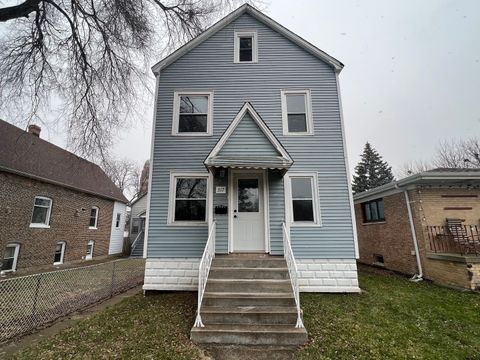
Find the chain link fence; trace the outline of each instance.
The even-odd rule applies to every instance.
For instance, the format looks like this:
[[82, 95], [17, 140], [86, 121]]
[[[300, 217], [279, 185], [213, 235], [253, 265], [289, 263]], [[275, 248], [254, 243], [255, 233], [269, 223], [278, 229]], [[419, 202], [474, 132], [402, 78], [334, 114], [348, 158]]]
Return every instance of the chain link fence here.
[[71, 313], [130, 289], [143, 283], [145, 263], [143, 259], [123, 259], [110, 262], [77, 268], [62, 270], [8, 279], [0, 281], [0, 343], [19, 335], [25, 334], [39, 327]]

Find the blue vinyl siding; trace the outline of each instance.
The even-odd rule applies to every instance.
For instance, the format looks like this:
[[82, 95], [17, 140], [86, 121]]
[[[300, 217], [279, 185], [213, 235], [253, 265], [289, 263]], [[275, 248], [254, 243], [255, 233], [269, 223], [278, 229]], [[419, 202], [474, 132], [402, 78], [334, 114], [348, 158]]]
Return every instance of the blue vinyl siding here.
[[[298, 258], [355, 258], [352, 227], [336, 79], [334, 69], [246, 13], [195, 48], [161, 71], [157, 101], [156, 125], [154, 137], [153, 169], [148, 248], [147, 257], [172, 257], [201, 256], [207, 237], [207, 226], [177, 227], [167, 225], [169, 178], [170, 171], [175, 170], [207, 172], [203, 162], [245, 102], [250, 102], [294, 160], [291, 172], [317, 172], [322, 227], [292, 228], [291, 235], [294, 252]], [[181, 137], [171, 135], [174, 91], [185, 91], [189, 90], [214, 91], [213, 136]], [[311, 89], [314, 136], [282, 136], [281, 93], [282, 89]], [[272, 253], [280, 254], [282, 250], [281, 223], [284, 218], [283, 179], [270, 170], [269, 174], [270, 196], [270, 232]], [[258, 32], [258, 64], [233, 64], [233, 47], [234, 31], [253, 31]], [[227, 248], [227, 217], [223, 216], [217, 234], [217, 252], [224, 252]], [[239, 151], [249, 146], [238, 141], [229, 151]], [[215, 197], [220, 202], [226, 199]]]
[[230, 158], [239, 156], [255, 156], [261, 154], [264, 156], [281, 156], [252, 118], [247, 112], [234, 131], [224, 145], [218, 155]]

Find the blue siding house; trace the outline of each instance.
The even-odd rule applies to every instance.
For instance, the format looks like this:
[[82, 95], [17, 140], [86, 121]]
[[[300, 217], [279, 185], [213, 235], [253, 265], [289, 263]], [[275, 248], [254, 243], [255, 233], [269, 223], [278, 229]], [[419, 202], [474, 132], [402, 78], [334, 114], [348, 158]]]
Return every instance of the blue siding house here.
[[146, 262], [144, 290], [199, 290], [204, 297], [203, 279], [207, 281], [213, 256], [222, 269], [229, 265], [227, 258], [241, 258], [241, 254], [255, 254], [267, 261], [275, 258], [286, 259], [293, 287], [306, 292], [359, 292], [356, 268], [357, 246], [348, 171], [338, 76], [343, 66], [340, 62], [293, 33], [249, 5], [244, 5], [233, 12], [191, 41], [155, 65], [156, 87], [147, 224], [144, 251]]

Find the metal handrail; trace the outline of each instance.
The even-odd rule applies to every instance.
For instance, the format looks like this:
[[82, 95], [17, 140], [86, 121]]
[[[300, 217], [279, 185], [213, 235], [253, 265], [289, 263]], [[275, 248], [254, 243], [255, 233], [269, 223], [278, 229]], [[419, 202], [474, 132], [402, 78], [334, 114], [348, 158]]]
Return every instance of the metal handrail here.
[[143, 229], [137, 236], [131, 246], [131, 250], [130, 252], [132, 253], [136, 246], [139, 241], [140, 238], [144, 233]]
[[216, 223], [212, 222], [211, 224], [207, 241], [200, 263], [199, 268], [198, 295], [197, 315], [195, 322], [194, 327], [205, 327], [202, 321], [200, 312], [204, 294], [212, 261], [215, 256], [215, 245]]
[[283, 232], [283, 239], [284, 257], [286, 261], [293, 291], [297, 310], [297, 319], [296, 328], [305, 328], [302, 320], [300, 302], [299, 288], [298, 279], [298, 271], [294, 255], [291, 246], [289, 230], [287, 230], [285, 223], [282, 224]]

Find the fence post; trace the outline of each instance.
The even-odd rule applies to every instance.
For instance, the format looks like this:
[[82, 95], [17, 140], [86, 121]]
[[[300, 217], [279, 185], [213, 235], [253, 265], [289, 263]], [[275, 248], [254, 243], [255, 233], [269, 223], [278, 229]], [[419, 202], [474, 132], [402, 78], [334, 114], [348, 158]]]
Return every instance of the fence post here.
[[111, 288], [110, 297], [113, 297], [114, 289], [115, 273], [116, 261], [113, 261], [112, 264], [112, 273], [111, 284]]
[[35, 289], [33, 302], [32, 307], [32, 315], [35, 315], [37, 304], [38, 296], [42, 274], [41, 274], [39, 275], [38, 275], [36, 284]]

